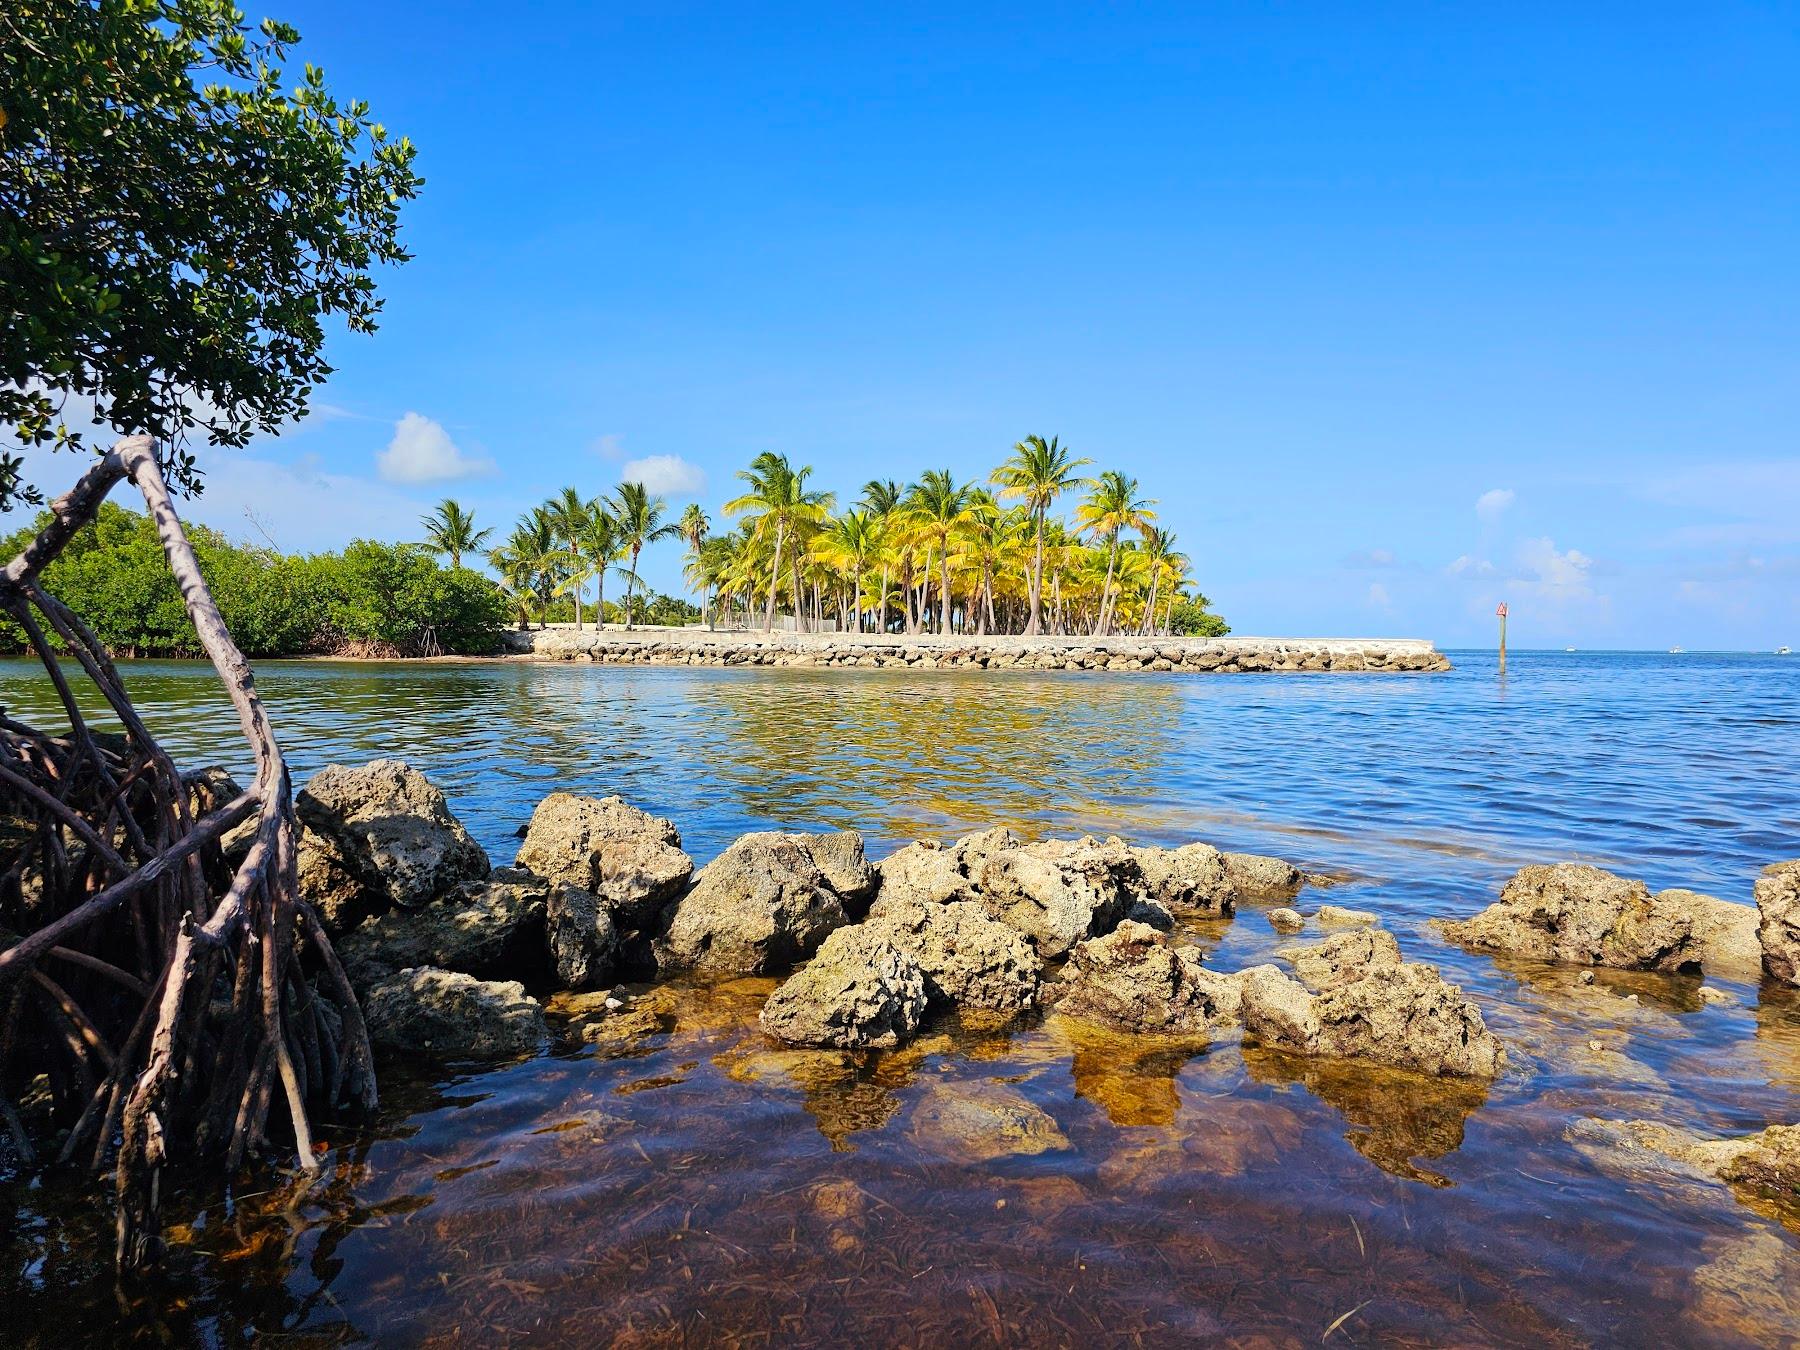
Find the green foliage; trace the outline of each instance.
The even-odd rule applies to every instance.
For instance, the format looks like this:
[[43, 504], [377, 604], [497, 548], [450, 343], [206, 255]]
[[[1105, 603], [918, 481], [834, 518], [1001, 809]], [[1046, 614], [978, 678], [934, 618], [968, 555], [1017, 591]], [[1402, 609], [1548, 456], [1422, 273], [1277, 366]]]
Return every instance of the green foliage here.
[[[266, 19], [254, 30], [227, 0], [10, 0], [0, 7], [0, 336], [0, 424], [13, 425], [22, 444], [79, 445], [82, 435], [62, 424], [65, 399], [92, 400], [99, 420], [157, 437], [172, 484], [193, 489], [199, 472], [183, 445], [197, 427], [215, 444], [237, 446], [305, 413], [312, 388], [331, 371], [322, 354], [325, 316], [339, 315], [351, 331], [371, 332], [380, 308], [370, 270], [409, 258], [398, 239], [398, 209], [420, 188], [410, 142], [391, 139], [363, 102], [339, 102], [310, 63], [296, 87], [284, 88], [281, 64], [300, 35], [286, 24]], [[20, 458], [0, 454], [0, 506], [37, 493], [19, 481]]]
[[[358, 541], [339, 555], [292, 556], [232, 542], [208, 527], [189, 525], [186, 530], [222, 615], [240, 648], [251, 658], [336, 652], [381, 655], [481, 654], [493, 650], [510, 612], [505, 598], [489, 579], [465, 568], [443, 568], [418, 547]], [[46, 588], [82, 617], [109, 649], [122, 656], [197, 656], [202, 652], [149, 517], [108, 502], [43, 574]], [[26, 634], [12, 620], [0, 621], [0, 640], [9, 650], [26, 650]], [[0, 546], [13, 557], [47, 518], [15, 534]]]
[[1204, 596], [1198, 596], [1193, 599], [1185, 599], [1177, 602], [1173, 608], [1169, 625], [1171, 633], [1181, 636], [1222, 637], [1230, 634], [1230, 627], [1221, 616], [1210, 611], [1207, 607], [1210, 603]]

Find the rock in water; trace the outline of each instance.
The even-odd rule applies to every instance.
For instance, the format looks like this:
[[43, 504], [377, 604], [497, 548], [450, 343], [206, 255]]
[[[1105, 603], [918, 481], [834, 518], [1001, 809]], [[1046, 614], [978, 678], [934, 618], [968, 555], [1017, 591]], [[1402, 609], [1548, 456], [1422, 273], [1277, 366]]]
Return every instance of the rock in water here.
[[1288, 907], [1278, 907], [1268, 910], [1265, 916], [1270, 925], [1280, 931], [1295, 932], [1304, 927], [1304, 918], [1298, 911]]
[[546, 913], [546, 926], [550, 955], [558, 983], [569, 990], [591, 990], [601, 987], [612, 975], [623, 948], [623, 936], [606, 904], [597, 895], [572, 884], [556, 884], [550, 887]]
[[[667, 931], [654, 945], [659, 966], [671, 970], [690, 969], [712, 974], [776, 974], [811, 954], [831, 931], [849, 922], [843, 900], [814, 856], [814, 843], [837, 837], [763, 832], [744, 836], [695, 876], [692, 889], [667, 912]], [[828, 851], [842, 846], [829, 841]]]
[[1677, 907], [1688, 915], [1700, 953], [1701, 965], [1708, 976], [1755, 982], [1760, 979], [1762, 950], [1758, 937], [1758, 911], [1755, 906], [1731, 902], [1686, 889], [1672, 889], [1657, 893], [1654, 899], [1658, 904]]
[[1627, 880], [1586, 864], [1523, 867], [1505, 886], [1498, 902], [1470, 919], [1438, 925], [1449, 938], [1471, 948], [1553, 961], [1626, 969], [1672, 971], [1699, 968], [1702, 954], [1691, 916], [1682, 904], [1663, 895], [1653, 898], [1641, 881]]
[[880, 928], [894, 944], [914, 960], [923, 973], [928, 1000], [958, 1007], [1012, 1014], [1034, 1005], [1040, 988], [1040, 963], [1030, 943], [1019, 932], [991, 918], [978, 904], [967, 900], [944, 903], [892, 903], [878, 916], [872, 913], [866, 926]]
[[295, 803], [301, 826], [298, 863], [301, 892], [332, 931], [346, 931], [363, 919], [393, 907], [416, 908], [443, 897], [460, 883], [487, 876], [488, 857], [451, 812], [441, 791], [403, 761], [384, 758], [356, 768], [332, 765], [320, 771], [298, 793]]
[[879, 865], [879, 892], [871, 914], [896, 906], [923, 904], [936, 904], [975, 899], [980, 874], [992, 857], [1019, 847], [1022, 841], [1009, 829], [999, 828], [971, 835], [947, 847], [934, 840], [919, 841], [894, 852]]
[[1203, 843], [1192, 843], [1174, 849], [1143, 847], [1131, 849], [1142, 877], [1142, 894], [1146, 899], [1158, 902], [1178, 912], [1184, 910], [1215, 914], [1231, 914], [1236, 907], [1236, 890], [1228, 872], [1225, 854]]
[[794, 1044], [851, 1048], [896, 1046], [916, 1029], [926, 1008], [925, 980], [918, 964], [878, 928], [858, 924], [831, 932], [811, 960], [773, 993], [758, 1018], [765, 1032]]
[[1085, 937], [1110, 931], [1125, 914], [1141, 881], [1136, 862], [1123, 844], [1085, 839], [1073, 842], [1046, 841], [1003, 850], [989, 856], [975, 879], [975, 898], [992, 917], [1024, 934], [1042, 958], [1059, 958]]
[[1059, 1012], [1120, 1030], [1175, 1035], [1202, 1033], [1238, 1023], [1242, 998], [1239, 978], [1204, 969], [1198, 948], [1174, 946], [1165, 935], [1146, 925], [1127, 920], [1109, 934], [1078, 943], [1050, 994]]
[[1618, 1126], [1633, 1143], [1696, 1167], [1725, 1181], [1788, 1204], [1800, 1200], [1800, 1125], [1773, 1125], [1756, 1134], [1722, 1139], [1707, 1138], [1655, 1122], [1635, 1121]]
[[1235, 896], [1246, 899], [1270, 899], [1291, 897], [1304, 883], [1305, 878], [1298, 868], [1279, 858], [1245, 853], [1227, 852], [1221, 856]]
[[1337, 934], [1319, 943], [1298, 947], [1279, 949], [1275, 955], [1294, 964], [1296, 977], [1316, 992], [1364, 976], [1372, 967], [1400, 965], [1401, 957], [1397, 942], [1391, 933], [1384, 930], [1364, 930]]
[[1758, 934], [1761, 946], [1763, 970], [1772, 978], [1789, 984], [1800, 985], [1800, 858], [1766, 867], [1754, 885], [1754, 893], [1759, 916]]
[[678, 831], [670, 821], [647, 814], [615, 795], [600, 799], [557, 791], [544, 798], [535, 809], [515, 864], [549, 880], [575, 886], [599, 896], [619, 924], [631, 930], [649, 923], [669, 900], [680, 894], [694, 872], [692, 859], [681, 850]]
[[1332, 904], [1323, 904], [1317, 909], [1316, 918], [1322, 924], [1372, 926], [1380, 922], [1379, 915], [1371, 911], [1348, 908]]
[[1363, 1060], [1435, 1075], [1493, 1078], [1504, 1063], [1504, 1052], [1476, 1008], [1431, 965], [1402, 962], [1392, 936], [1379, 930], [1341, 934], [1321, 944], [1283, 953], [1319, 992], [1315, 994], [1270, 966], [1246, 972], [1242, 981], [1244, 1027], [1263, 1044], [1304, 1054]]
[[465, 882], [440, 899], [419, 909], [389, 911], [365, 922], [335, 944], [348, 974], [359, 990], [404, 968], [428, 966], [467, 973], [482, 978], [535, 978], [543, 973], [548, 884], [523, 870], [498, 869], [483, 881]]
[[536, 1052], [548, 1033], [541, 1006], [527, 995], [521, 983], [482, 981], [464, 973], [422, 967], [403, 970], [373, 986], [362, 1001], [372, 1045], [398, 1053], [426, 1052], [439, 1057], [482, 1059], [506, 1058]]

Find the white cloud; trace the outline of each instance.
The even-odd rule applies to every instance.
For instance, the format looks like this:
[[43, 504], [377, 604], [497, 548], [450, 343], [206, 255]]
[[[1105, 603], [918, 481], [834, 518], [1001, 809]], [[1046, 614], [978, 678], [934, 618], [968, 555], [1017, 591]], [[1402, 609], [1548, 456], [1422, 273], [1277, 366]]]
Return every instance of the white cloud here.
[[1519, 547], [1518, 558], [1519, 564], [1533, 575], [1537, 589], [1544, 595], [1568, 599], [1587, 598], [1593, 595], [1590, 573], [1595, 561], [1577, 549], [1559, 551], [1549, 537], [1525, 540]]
[[409, 410], [395, 425], [394, 435], [386, 449], [377, 455], [378, 471], [384, 480], [395, 483], [418, 484], [446, 481], [491, 473], [494, 468], [493, 462], [485, 457], [469, 455], [460, 449], [439, 422]]
[[651, 493], [679, 497], [694, 497], [705, 491], [706, 477], [702, 469], [678, 456], [664, 454], [629, 460], [620, 467], [619, 482], [641, 482]]
[[1496, 570], [1493, 563], [1486, 559], [1481, 559], [1466, 554], [1460, 556], [1447, 566], [1445, 570], [1452, 576], [1483, 576], [1492, 575]]
[[1484, 521], [1491, 523], [1498, 520], [1503, 513], [1515, 502], [1516, 494], [1512, 489], [1495, 488], [1483, 493], [1476, 501], [1475, 508], [1477, 515]]

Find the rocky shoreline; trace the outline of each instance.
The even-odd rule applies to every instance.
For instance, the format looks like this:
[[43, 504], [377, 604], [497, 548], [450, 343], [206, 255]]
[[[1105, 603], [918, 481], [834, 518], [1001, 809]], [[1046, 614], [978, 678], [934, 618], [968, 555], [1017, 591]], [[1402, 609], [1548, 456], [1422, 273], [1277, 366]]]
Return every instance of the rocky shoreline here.
[[1414, 673], [1448, 671], [1451, 662], [1423, 639], [1195, 638], [961, 636], [713, 632], [695, 629], [557, 628], [509, 631], [503, 635], [502, 654], [514, 658], [619, 664], [1064, 671], [1081, 670], [1223, 673], [1307, 672]]
[[[1049, 1016], [1151, 1044], [1239, 1039], [1248, 1052], [1414, 1076], [1418, 1084], [1487, 1084], [1508, 1072], [1508, 1049], [1475, 1001], [1426, 962], [1409, 959], [1376, 912], [1302, 900], [1334, 883], [1277, 858], [1221, 851], [1205, 843], [1145, 848], [1117, 838], [1029, 841], [1000, 828], [952, 842], [917, 841], [872, 864], [857, 833], [749, 833], [702, 867], [683, 851], [677, 826], [620, 800], [553, 792], [536, 807], [511, 866], [493, 867], [434, 785], [399, 760], [321, 770], [298, 795], [300, 886], [323, 920], [361, 997], [373, 1045], [385, 1056], [497, 1061], [538, 1053], [555, 1043], [620, 1048], [661, 1030], [661, 980], [724, 986], [764, 980], [758, 1024], [774, 1045], [857, 1053], [901, 1047], [939, 1013], [982, 1028]], [[1750, 906], [1676, 889], [1652, 894], [1643, 884], [1580, 863], [1524, 867], [1479, 914], [1435, 922], [1442, 936], [1472, 952], [1577, 968], [1584, 988], [1598, 969], [1800, 986], [1800, 859], [1765, 868]], [[1754, 1133], [1710, 1140], [1654, 1121], [1572, 1119], [1569, 1136], [1625, 1167], [1647, 1150], [1721, 1178], [1750, 1203], [1800, 1204], [1800, 1129], [1779, 1120]], [[1310, 929], [1313, 939], [1276, 948], [1276, 962], [1218, 971], [1183, 929], [1239, 923], [1250, 908], [1283, 936]], [[217, 770], [205, 774], [207, 792], [230, 791]], [[1700, 999], [1733, 997], [1702, 984]]]

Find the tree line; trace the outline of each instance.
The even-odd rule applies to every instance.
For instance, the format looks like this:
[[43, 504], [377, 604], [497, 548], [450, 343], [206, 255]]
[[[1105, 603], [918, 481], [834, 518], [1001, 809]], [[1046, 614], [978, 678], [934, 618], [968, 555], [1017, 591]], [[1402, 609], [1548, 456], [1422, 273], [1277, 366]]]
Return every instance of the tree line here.
[[[626, 580], [625, 623], [634, 623], [633, 597], [642, 550], [661, 539], [680, 538], [686, 544], [686, 577], [708, 625], [774, 628], [780, 618], [802, 631], [825, 629], [879, 633], [1223, 635], [1230, 629], [1194, 586], [1190, 563], [1134, 478], [1112, 469], [1084, 478], [1089, 463], [1052, 438], [1032, 435], [1017, 443], [986, 483], [958, 482], [949, 470], [928, 470], [911, 484], [871, 479], [853, 503], [838, 511], [835, 494], [810, 486], [813, 469], [764, 452], [738, 475], [746, 489], [722, 508], [736, 526], [717, 534], [700, 506], [691, 504], [672, 522], [664, 499], [628, 482], [609, 495], [586, 500], [572, 487], [524, 515], [505, 542], [487, 553], [521, 624], [544, 622], [558, 600], [570, 599], [579, 626], [585, 586], [593, 581], [601, 605], [608, 571]], [[453, 500], [425, 520], [431, 544], [453, 559], [478, 551], [490, 536]], [[1052, 513], [1062, 499], [1073, 499], [1071, 517]]]

